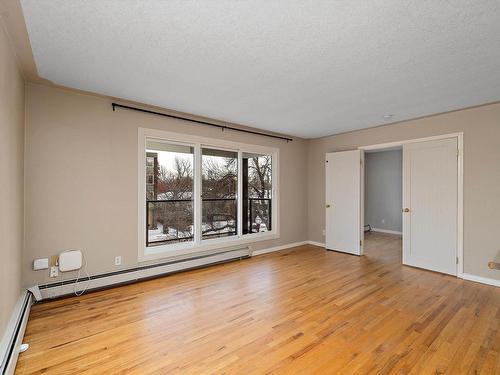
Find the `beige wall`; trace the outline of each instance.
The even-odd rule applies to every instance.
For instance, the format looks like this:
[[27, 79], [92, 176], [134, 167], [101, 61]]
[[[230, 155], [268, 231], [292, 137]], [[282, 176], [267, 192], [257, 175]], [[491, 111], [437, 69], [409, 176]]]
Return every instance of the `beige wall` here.
[[487, 269], [487, 262], [498, 257], [500, 249], [495, 234], [500, 225], [500, 103], [371, 129], [307, 141], [298, 139], [290, 143], [232, 132], [222, 133], [215, 129], [164, 118], [123, 110], [111, 111], [109, 99], [41, 85], [28, 84], [26, 99], [26, 231], [23, 264], [24, 285], [49, 282], [45, 271], [34, 272], [30, 269], [33, 258], [54, 255], [67, 248], [80, 248], [88, 255], [89, 271], [93, 274], [117, 270], [113, 263], [115, 255], [122, 255], [123, 268], [137, 266], [137, 127], [145, 127], [271, 146], [280, 148], [280, 194], [281, 239], [255, 244], [254, 249], [266, 248], [306, 240], [325, 242], [321, 231], [324, 227], [324, 152], [354, 149], [359, 146], [464, 131], [464, 256], [465, 272], [485, 277], [500, 279], [498, 272]]
[[297, 139], [289, 143], [279, 140], [228, 131], [222, 132], [216, 129], [171, 119], [124, 110], [112, 112], [109, 99], [33, 84], [27, 84], [26, 171], [26, 239], [23, 266], [23, 277], [25, 285], [48, 282], [45, 271], [31, 271], [31, 263], [34, 258], [54, 255], [65, 249], [73, 248], [82, 249], [86, 254], [91, 275], [118, 269], [114, 264], [114, 256], [122, 255], [123, 268], [137, 266], [137, 163], [137, 127], [146, 127], [276, 147], [280, 147], [280, 239], [256, 243], [254, 250], [307, 240], [305, 166], [306, 145], [304, 140]]
[[489, 105], [401, 123], [312, 140], [308, 142], [308, 239], [324, 243], [322, 232], [324, 225], [324, 153], [329, 152], [353, 149], [359, 146], [383, 143], [457, 132], [464, 132], [464, 272], [489, 278], [500, 279], [500, 272], [487, 269], [487, 262], [494, 259], [499, 259], [500, 245], [497, 237], [500, 226], [500, 104]]
[[381, 152], [365, 153], [364, 207], [364, 224], [369, 224], [372, 228], [402, 232], [402, 150], [391, 150]]
[[0, 15], [0, 209], [0, 333], [0, 339], [21, 292], [21, 263], [23, 240], [24, 202], [23, 204], [24, 185], [24, 82], [17, 66], [15, 57], [2, 24], [2, 20]]

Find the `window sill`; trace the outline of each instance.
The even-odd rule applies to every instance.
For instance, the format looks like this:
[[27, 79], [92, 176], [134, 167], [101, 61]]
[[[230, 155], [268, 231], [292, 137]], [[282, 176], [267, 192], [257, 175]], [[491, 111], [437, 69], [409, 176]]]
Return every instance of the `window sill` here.
[[279, 234], [275, 232], [267, 232], [265, 233], [237, 236], [232, 236], [235, 238], [211, 239], [205, 240], [200, 243], [191, 242], [167, 245], [162, 245], [151, 247], [147, 247], [143, 248], [143, 253], [138, 255], [138, 262], [145, 262], [160, 259], [179, 258], [184, 256], [219, 249], [223, 249], [241, 245], [245, 245], [268, 240], [280, 239]]

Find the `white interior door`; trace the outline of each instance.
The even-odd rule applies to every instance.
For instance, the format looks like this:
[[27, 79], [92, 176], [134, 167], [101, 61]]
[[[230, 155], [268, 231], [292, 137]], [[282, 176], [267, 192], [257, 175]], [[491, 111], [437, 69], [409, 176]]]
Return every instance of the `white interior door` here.
[[326, 223], [325, 234], [326, 238], [325, 245], [327, 249], [339, 251], [358, 255], [362, 254], [361, 236], [362, 230], [361, 214], [362, 206], [361, 202], [362, 194], [362, 181], [361, 177], [362, 161], [363, 155], [361, 150], [329, 153], [326, 154], [326, 168], [325, 172], [326, 176]]
[[458, 191], [458, 146], [456, 137], [447, 139], [406, 144], [403, 148], [403, 263], [409, 265], [449, 274], [456, 275], [457, 271]]

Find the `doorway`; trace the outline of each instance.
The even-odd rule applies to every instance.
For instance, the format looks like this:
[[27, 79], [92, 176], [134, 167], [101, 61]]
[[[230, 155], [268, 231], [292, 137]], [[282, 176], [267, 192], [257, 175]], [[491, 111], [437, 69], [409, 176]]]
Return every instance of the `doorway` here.
[[[360, 147], [356, 150], [330, 153], [326, 153], [326, 204], [325, 247], [329, 250], [339, 251], [361, 256], [365, 253], [365, 242], [370, 239], [365, 233], [365, 209], [371, 210], [370, 206], [365, 206], [365, 158], [378, 151], [402, 150], [401, 197], [402, 264], [459, 276], [463, 274], [463, 133], [447, 135]], [[371, 233], [386, 234], [397, 234], [397, 221], [383, 217], [373, 219]], [[395, 226], [396, 230], [386, 227], [390, 223]]]
[[363, 217], [364, 223], [364, 255], [380, 260], [389, 259], [393, 262], [402, 263], [402, 187], [403, 153], [402, 146], [392, 148], [366, 151], [364, 159], [364, 213]]

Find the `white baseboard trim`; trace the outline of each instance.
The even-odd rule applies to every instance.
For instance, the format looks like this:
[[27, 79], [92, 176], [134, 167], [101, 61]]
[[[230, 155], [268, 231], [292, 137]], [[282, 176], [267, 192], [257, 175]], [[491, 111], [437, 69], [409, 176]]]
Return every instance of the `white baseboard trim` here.
[[384, 229], [374, 228], [372, 227], [371, 231], [377, 232], [391, 234], [398, 235], [402, 236], [402, 232], [398, 231], [388, 230]]
[[315, 241], [310, 240], [306, 242], [310, 245], [311, 245], [319, 247], [325, 248], [325, 243], [315, 242], [317, 241]]
[[[273, 247], [254, 251], [251, 255], [256, 256], [282, 250], [307, 244], [320, 247], [325, 249], [325, 244], [316, 241], [309, 240]], [[466, 280], [499, 287], [500, 287], [500, 280], [482, 277], [470, 274], [462, 274], [457, 276]], [[400, 232], [372, 228], [373, 232], [374, 231], [399, 235], [403, 234]]]
[[253, 251], [252, 256], [256, 256], [277, 251], [279, 251], [299, 246], [307, 245], [307, 244], [324, 248], [326, 244], [318, 242], [309, 240], [305, 241], [302, 241], [273, 247], [264, 249], [257, 250]]
[[299, 241], [301, 242], [297, 242], [278, 246], [262, 249], [253, 251], [251, 256], [256, 256], [264, 254], [282, 250], [290, 248], [304, 245], [308, 243], [308, 241]]
[[0, 343], [0, 374], [5, 375], [10, 375], [14, 373], [19, 353], [19, 348], [22, 342], [29, 316], [32, 303], [32, 294], [27, 291], [23, 291], [13, 311]]
[[498, 287], [500, 287], [500, 280], [488, 278], [483, 277], [465, 273], [460, 276], [465, 280], [481, 283]]

